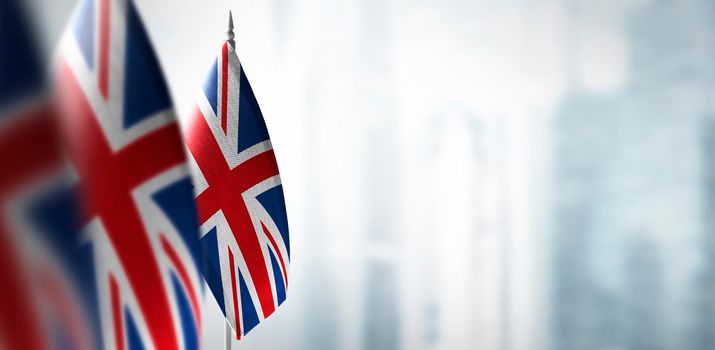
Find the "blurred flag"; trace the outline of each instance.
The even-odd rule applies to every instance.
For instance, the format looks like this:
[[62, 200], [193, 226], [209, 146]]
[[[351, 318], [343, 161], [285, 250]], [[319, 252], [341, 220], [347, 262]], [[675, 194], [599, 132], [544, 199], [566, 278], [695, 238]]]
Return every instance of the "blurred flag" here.
[[127, 349], [194, 349], [198, 347], [200, 331], [200, 270], [197, 263], [198, 241], [196, 214], [188, 168], [174, 112], [163, 76], [135, 5], [129, 0], [82, 0], [61, 43], [56, 82], [63, 125], [82, 203], [81, 221], [84, 256], [91, 272], [86, 281], [96, 306], [104, 348]]
[[90, 349], [95, 347], [92, 330], [79, 287], [77, 265], [73, 255], [76, 241], [72, 197], [68, 195], [69, 179], [61, 153], [57, 124], [50, 101], [42, 62], [20, 4], [14, 0], [0, 0], [0, 162], [4, 170], [0, 173], [0, 273], [2, 280], [0, 291], [0, 349]]
[[272, 313], [286, 299], [287, 276], [290, 254], [287, 220], [282, 187], [274, 153], [262, 114], [234, 48], [231, 19], [228, 41], [224, 42], [197, 102], [195, 112], [189, 127], [187, 141], [193, 159], [196, 200], [202, 237], [201, 244], [206, 263], [204, 275], [212, 292], [239, 339]]

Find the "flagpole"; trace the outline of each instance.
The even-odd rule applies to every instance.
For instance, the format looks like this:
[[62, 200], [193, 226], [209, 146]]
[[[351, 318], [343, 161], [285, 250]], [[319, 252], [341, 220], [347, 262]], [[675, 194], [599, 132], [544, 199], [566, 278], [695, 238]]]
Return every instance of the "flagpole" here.
[[229, 21], [227, 35], [227, 41], [235, 50], [235, 41], [234, 24], [232, 14], [230, 10], [229, 17]]
[[228, 320], [225, 321], [224, 334], [224, 339], [225, 341], [224, 346], [224, 350], [231, 350], [232, 344], [232, 330], [230, 324]]
[[[231, 326], [227, 318], [225, 321], [224, 334], [224, 350], [231, 350], [232, 344], [232, 340], [233, 334]], [[233, 16], [232, 18], [232, 13], [230, 10], [229, 15], [229, 20], [227, 34], [227, 41], [231, 46], [231, 47], [235, 49], [235, 38]], [[234, 310], [234, 312], [238, 313], [238, 310]]]

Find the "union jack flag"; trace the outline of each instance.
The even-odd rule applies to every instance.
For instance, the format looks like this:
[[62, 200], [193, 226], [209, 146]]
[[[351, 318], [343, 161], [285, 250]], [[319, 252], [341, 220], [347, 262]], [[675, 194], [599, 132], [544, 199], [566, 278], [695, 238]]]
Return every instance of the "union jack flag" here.
[[136, 8], [131, 0], [82, 0], [62, 41], [56, 78], [63, 123], [69, 144], [69, 154], [76, 173], [82, 208], [80, 216], [83, 245], [79, 257], [90, 271], [85, 279], [100, 324], [103, 349], [198, 349], [201, 322], [199, 301], [201, 283], [198, 265], [198, 234], [191, 182], [179, 130], [163, 76]]
[[189, 127], [187, 140], [193, 166], [196, 200], [199, 216], [202, 252], [205, 258], [204, 277], [228, 321], [239, 339], [272, 313], [286, 298], [290, 252], [288, 229], [282, 185], [273, 149], [261, 111], [231, 42], [227, 41], [222, 46], [198, 99], [192, 121]]
[[[93, 348], [92, 331], [78, 288], [71, 251], [75, 236], [67, 233], [75, 228], [67, 210], [74, 204], [66, 194], [67, 177], [64, 170], [56, 122], [47, 91], [45, 76], [34, 42], [19, 3], [13, 0], [0, 0], [0, 131], [0, 164], [4, 165], [0, 178], [0, 274], [2, 281], [0, 292], [0, 349], [58, 349], [62, 348], [85, 349]], [[51, 220], [62, 216], [65, 220]]]

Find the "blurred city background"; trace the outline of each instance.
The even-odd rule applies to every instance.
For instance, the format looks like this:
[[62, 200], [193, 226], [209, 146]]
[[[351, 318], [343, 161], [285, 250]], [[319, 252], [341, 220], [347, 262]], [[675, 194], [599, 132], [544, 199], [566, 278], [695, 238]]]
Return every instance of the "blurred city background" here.
[[[293, 245], [288, 300], [282, 309], [234, 347], [238, 349], [347, 349], [662, 350], [715, 349], [715, 45], [715, 4], [708, 0], [244, 0], [201, 1], [135, 0], [152, 38], [182, 120], [187, 120], [194, 99], [224, 37], [229, 8], [236, 18], [238, 51], [262, 108], [275, 146], [285, 190]], [[74, 0], [27, 0], [49, 58], [74, 6]], [[219, 308], [207, 292], [203, 346], [207, 349], [221, 349], [224, 331]]]

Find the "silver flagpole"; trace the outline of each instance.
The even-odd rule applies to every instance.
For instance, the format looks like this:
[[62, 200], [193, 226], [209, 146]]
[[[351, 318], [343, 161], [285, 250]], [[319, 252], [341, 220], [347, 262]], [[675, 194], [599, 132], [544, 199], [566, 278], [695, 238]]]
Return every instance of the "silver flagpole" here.
[[232, 14], [230, 10], [229, 17], [229, 21], [227, 35], [227, 40], [230, 45], [235, 49], [235, 44], [234, 37], [235, 39], [234, 28], [234, 24]]
[[[233, 333], [228, 319], [226, 319], [225, 324], [224, 332], [225, 340], [224, 350], [231, 350]], [[234, 37], [235, 39], [234, 29], [234, 25], [233, 20], [232, 13], [230, 10], [229, 15], [229, 20], [227, 34], [227, 41], [235, 50], [235, 44]], [[234, 312], [238, 312], [238, 310], [234, 310]]]
[[[231, 350], [233, 333], [228, 319], [226, 318], [224, 331], [225, 341], [224, 350]], [[235, 50], [235, 43], [234, 39], [235, 37], [234, 30], [234, 25], [233, 20], [232, 13], [230, 10], [229, 15], [229, 20], [227, 34], [227, 41]], [[234, 312], [238, 312], [238, 310], [234, 310]]]
[[228, 320], [225, 321], [225, 326], [224, 331], [225, 341], [224, 350], [231, 350], [232, 344], [232, 330], [230, 324]]

